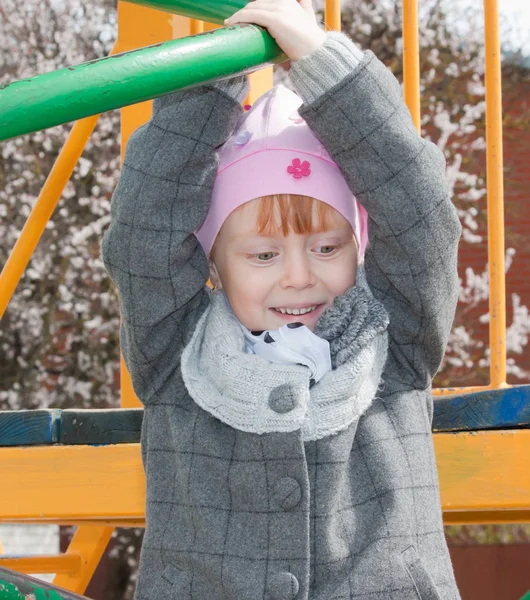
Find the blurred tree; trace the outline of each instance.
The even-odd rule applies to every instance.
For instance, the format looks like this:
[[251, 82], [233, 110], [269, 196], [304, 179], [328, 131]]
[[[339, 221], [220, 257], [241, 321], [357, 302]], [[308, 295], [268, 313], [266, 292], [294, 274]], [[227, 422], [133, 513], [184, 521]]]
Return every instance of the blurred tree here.
[[[41, 239], [6, 311], [0, 329], [0, 409], [65, 408], [102, 408], [119, 406], [119, 315], [117, 293], [106, 272], [100, 257], [100, 235], [110, 221], [110, 199], [120, 174], [119, 111], [112, 111], [102, 115]], [[95, 3], [78, 0], [2, 0], [0, 7], [0, 84], [88, 61], [106, 55], [114, 44], [117, 27], [115, 0], [99, 0]], [[64, 125], [4, 142], [0, 145], [0, 259], [5, 263], [72, 126]], [[131, 600], [143, 529], [117, 529], [110, 547], [111, 572], [121, 574], [107, 581], [105, 600]]]
[[[67, 186], [6, 311], [0, 331], [0, 408], [75, 407], [117, 407], [119, 378], [118, 316], [115, 294], [99, 256], [99, 241], [102, 230], [109, 223], [110, 198], [119, 174], [119, 113], [109, 112], [102, 116]], [[0, 67], [0, 84], [104, 56], [112, 46], [116, 21], [115, 3], [106, 0], [97, 6], [89, 6], [79, 1], [28, 0], [24, 3], [4, 0], [0, 6], [0, 52], [4, 60]], [[68, 124], [3, 142], [0, 147], [0, 258], [5, 262], [32, 208], [70, 129]]]

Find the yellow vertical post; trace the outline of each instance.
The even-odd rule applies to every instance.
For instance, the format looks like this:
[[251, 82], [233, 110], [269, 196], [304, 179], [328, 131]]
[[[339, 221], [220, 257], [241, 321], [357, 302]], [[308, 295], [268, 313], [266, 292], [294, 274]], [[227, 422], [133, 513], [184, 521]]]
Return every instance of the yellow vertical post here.
[[341, 17], [340, 0], [326, 0], [325, 19], [326, 30], [338, 31], [339, 33], [341, 30]]
[[273, 67], [268, 67], [249, 74], [250, 90], [247, 100], [248, 104], [253, 104], [259, 97], [273, 86]]
[[[124, 52], [138, 48], [152, 45], [182, 36], [174, 36], [175, 25], [173, 21], [185, 22], [186, 28], [184, 35], [189, 35], [189, 19], [180, 18], [164, 12], [131, 4], [120, 0], [118, 4], [118, 37], [120, 50]], [[131, 133], [151, 117], [152, 100], [121, 108], [121, 139], [122, 159], [126, 144]]]
[[490, 315], [489, 329], [490, 335], [490, 374], [492, 388], [506, 387], [506, 318], [504, 248], [504, 215], [502, 109], [502, 88], [500, 46], [498, 22], [498, 0], [484, 0], [485, 26], [485, 68], [487, 167], [487, 210], [488, 232], [488, 250], [490, 293], [489, 305]]
[[[135, 5], [119, 0], [118, 5], [118, 35], [120, 50], [123, 52], [169, 40], [179, 37], [189, 36], [190, 31], [189, 20], [156, 10]], [[121, 108], [121, 158], [123, 159], [125, 148], [131, 133], [151, 117], [152, 107], [152, 100]], [[121, 407], [139, 407], [142, 406], [133, 389], [131, 378], [121, 354], [120, 359], [120, 375]]]
[[195, 35], [204, 32], [204, 22], [199, 20], [193, 19], [192, 19], [190, 23], [190, 31], [191, 35]]
[[81, 568], [79, 572], [73, 573], [61, 573], [56, 575], [53, 581], [54, 585], [67, 589], [78, 594], [83, 594], [85, 591], [113, 534], [114, 527], [110, 526], [80, 525], [77, 529], [66, 553], [68, 555], [79, 556], [81, 559]]
[[403, 52], [404, 86], [404, 97], [417, 130], [421, 133], [420, 89], [419, 56], [418, 19], [417, 0], [403, 0], [403, 40], [404, 48]]

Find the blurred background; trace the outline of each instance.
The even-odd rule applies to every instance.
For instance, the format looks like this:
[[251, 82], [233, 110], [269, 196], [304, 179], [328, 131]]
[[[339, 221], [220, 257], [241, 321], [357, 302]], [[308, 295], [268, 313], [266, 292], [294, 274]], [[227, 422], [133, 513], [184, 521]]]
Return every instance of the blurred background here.
[[[0, 410], [47, 408], [102, 408], [119, 406], [119, 317], [117, 296], [100, 259], [100, 239], [110, 220], [110, 199], [120, 173], [119, 110], [103, 114], [69, 182], [7, 310], [0, 327]], [[483, 385], [489, 382], [485, 130], [483, 16], [479, 0], [425, 0], [420, 3], [422, 133], [444, 149], [455, 202], [464, 228], [460, 252], [460, 300], [444, 363], [435, 381], [436, 387]], [[530, 223], [530, 3], [519, 0], [499, 0], [501, 16], [505, 190], [508, 383], [530, 383], [530, 354], [528, 350], [530, 291], [530, 246], [527, 242]], [[0, 84], [99, 58], [109, 52], [117, 37], [116, 0], [1, 0], [0, 11]], [[530, 526], [521, 525], [445, 527], [463, 600], [519, 600], [530, 588]], [[68, 124], [0, 143], [0, 261], [4, 264], [70, 130]], [[342, 30], [364, 49], [371, 49], [402, 82], [402, 27], [401, 0], [342, 0]], [[132, 600], [143, 529], [118, 529], [86, 593], [96, 600]], [[6, 554], [31, 553], [52, 554], [65, 550], [72, 533], [69, 527], [0, 525], [0, 537]], [[289, 86], [288, 63], [275, 67], [274, 80]], [[323, 1], [316, 4], [323, 21]]]

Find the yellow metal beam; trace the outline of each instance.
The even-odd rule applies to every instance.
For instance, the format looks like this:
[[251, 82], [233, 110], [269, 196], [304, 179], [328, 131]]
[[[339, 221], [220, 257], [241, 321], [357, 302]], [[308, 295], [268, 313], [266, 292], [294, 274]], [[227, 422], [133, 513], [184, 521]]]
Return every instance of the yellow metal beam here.
[[139, 444], [120, 444], [111, 446], [64, 446], [0, 448], [0, 484], [3, 490], [9, 490], [9, 494], [0, 494], [0, 519], [5, 521], [36, 520], [43, 522], [63, 519], [82, 520], [88, 518], [111, 519], [118, 516], [122, 518], [143, 518], [145, 501], [145, 479], [140, 457]]
[[113, 528], [120, 527], [128, 528], [145, 527], [145, 518], [126, 518], [119, 517], [105, 518], [100, 518], [88, 517], [73, 519], [65, 519], [55, 518], [52, 520], [45, 519], [39, 518], [41, 519], [10, 519], [10, 523], [37, 524], [41, 525], [44, 523], [62, 526], [71, 526], [76, 527], [84, 525], [112, 526]]
[[325, 21], [326, 29], [341, 32], [341, 15], [340, 0], [326, 0], [325, 17]]
[[503, 147], [501, 58], [500, 51], [498, 0], [484, 0], [485, 28], [485, 71], [486, 107], [487, 176], [488, 255], [490, 288], [489, 308], [490, 312], [489, 330], [490, 340], [490, 369], [492, 386], [498, 388], [506, 386], [506, 314], [504, 257], [505, 251], [504, 228]]
[[404, 44], [403, 55], [404, 83], [404, 97], [417, 130], [421, 133], [420, 90], [419, 55], [418, 21], [417, 0], [403, 0], [403, 40]]
[[[33, 252], [37, 245], [69, 179], [96, 125], [100, 115], [95, 115], [78, 121], [74, 124], [70, 133], [47, 179], [14, 247], [9, 256], [0, 275], [0, 318], [2, 317], [24, 271], [31, 258]], [[122, 51], [117, 42], [109, 54], [116, 54]]]
[[199, 20], [193, 19], [191, 19], [190, 24], [190, 34], [193, 36], [204, 32], [204, 22]]
[[[131, 4], [120, 0], [118, 4], [118, 42], [122, 52], [133, 50], [141, 47], [145, 47], [176, 38], [190, 36], [190, 20], [149, 8]], [[123, 158], [125, 147], [131, 133], [150, 118], [152, 109], [152, 101], [146, 101], [121, 109], [121, 157]]]
[[458, 513], [444, 512], [443, 517], [445, 525], [475, 525], [498, 524], [526, 524], [530, 523], [530, 510], [517, 511], [511, 510], [508, 511], [496, 510], [494, 511], [470, 511], [463, 513]]
[[273, 67], [268, 67], [249, 74], [250, 87], [250, 91], [248, 96], [246, 102], [252, 105], [259, 97], [273, 86]]
[[[120, 524], [128, 522], [133, 526], [141, 523], [144, 517], [145, 497], [145, 481], [138, 444], [121, 444], [110, 446], [63, 446], [12, 448], [0, 448], [0, 483], [11, 492], [0, 496], [0, 521], [13, 522], [79, 522], [93, 520], [98, 523]], [[440, 483], [442, 507], [447, 522], [480, 522], [481, 514], [487, 522], [530, 521], [530, 477], [528, 471], [528, 457], [530, 453], [530, 430], [507, 430], [474, 433], [434, 434], [434, 440]]]
[[22, 557], [0, 557], [0, 567], [7, 568], [18, 572], [27, 574], [46, 573], [56, 573], [75, 574], [80, 572], [82, 564], [81, 556], [61, 554], [63, 555], [50, 555]]
[[482, 522], [481, 513], [486, 522], [494, 522], [530, 521], [530, 474], [528, 468], [528, 456], [530, 456], [530, 430], [501, 430], [469, 433], [446, 433], [433, 435], [439, 473], [442, 505], [447, 522]]
[[59, 573], [55, 576], [53, 584], [76, 593], [80, 594], [84, 593], [112, 536], [115, 527], [87, 525], [83, 525], [78, 528], [70, 544], [65, 557], [77, 557], [80, 561], [80, 569], [75, 572]]
[[0, 276], [0, 318], [2, 317], [24, 271], [31, 258], [33, 252], [37, 245], [69, 179], [83, 151], [87, 141], [95, 128], [99, 115], [95, 115], [76, 122], [73, 127], [47, 179], [14, 247], [9, 256]]

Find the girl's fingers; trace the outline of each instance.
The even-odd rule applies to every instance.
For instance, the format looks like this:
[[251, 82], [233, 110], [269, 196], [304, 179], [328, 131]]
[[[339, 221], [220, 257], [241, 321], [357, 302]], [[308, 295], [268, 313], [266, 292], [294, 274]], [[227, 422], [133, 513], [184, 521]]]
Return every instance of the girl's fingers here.
[[318, 27], [312, 7], [311, 0], [253, 0], [223, 22], [228, 26], [238, 24], [253, 24], [265, 28], [288, 57], [295, 60], [313, 51], [322, 34]]
[[[273, 12], [277, 11], [280, 9], [286, 9], [288, 3], [292, 3], [293, 0], [251, 0], [247, 5], [232, 15], [223, 22], [230, 24], [231, 20], [240, 17], [243, 13], [245, 16], [245, 20], [247, 19], [248, 11], [259, 10], [267, 10]], [[307, 6], [309, 6], [311, 12], [313, 12], [311, 0], [295, 0], [303, 9], [307, 10]]]
[[314, 14], [314, 10], [312, 0], [297, 0], [303, 9], [312, 14]]
[[238, 11], [229, 17], [230, 18], [234, 17], [240, 13], [245, 12], [248, 10], [257, 9], [261, 8], [265, 5], [276, 5], [278, 2], [278, 0], [251, 0], [250, 2]]
[[229, 25], [239, 23], [250, 23], [259, 25], [263, 27], [268, 27], [271, 21], [270, 20], [273, 11], [259, 10], [247, 10], [239, 14], [237, 13], [228, 19], [223, 22]]
[[254, 1], [250, 7], [246, 7], [235, 13], [223, 22], [226, 24], [233, 24], [239, 22], [246, 22], [244, 23], [252, 22], [265, 27], [264, 23], [253, 19], [259, 19], [261, 20], [269, 18], [276, 12], [272, 4], [274, 3], [270, 1], [269, 5], [262, 3], [258, 6], [256, 1], [256, 7], [253, 6]]

